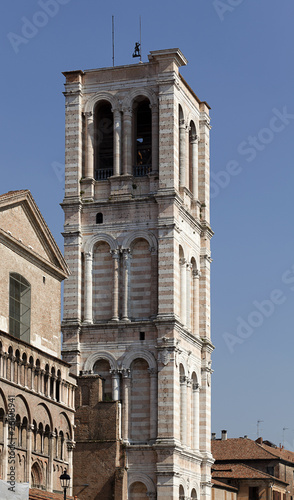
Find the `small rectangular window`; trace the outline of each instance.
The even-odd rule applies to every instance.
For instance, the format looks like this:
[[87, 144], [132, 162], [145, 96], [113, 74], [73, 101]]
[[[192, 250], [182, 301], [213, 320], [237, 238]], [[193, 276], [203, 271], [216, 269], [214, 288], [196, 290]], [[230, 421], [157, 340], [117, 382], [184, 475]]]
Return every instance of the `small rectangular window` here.
[[140, 339], [141, 341], [145, 340], [145, 332], [140, 332]]

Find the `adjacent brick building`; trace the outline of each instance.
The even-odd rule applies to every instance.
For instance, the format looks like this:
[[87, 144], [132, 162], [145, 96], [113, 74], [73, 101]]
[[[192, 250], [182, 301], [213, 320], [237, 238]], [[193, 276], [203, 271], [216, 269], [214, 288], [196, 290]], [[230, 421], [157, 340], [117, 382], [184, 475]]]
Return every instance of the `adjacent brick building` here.
[[[71, 272], [64, 288], [63, 357], [71, 366], [72, 373], [79, 377], [79, 392], [77, 408], [77, 448], [75, 452], [75, 492], [84, 500], [111, 498], [129, 500], [153, 498], [162, 499], [196, 498], [209, 499], [211, 494], [210, 405], [211, 353], [213, 349], [210, 338], [210, 240], [212, 236], [209, 219], [209, 143], [210, 121], [208, 104], [198, 98], [180, 74], [179, 68], [188, 63], [179, 49], [150, 52], [149, 62], [111, 68], [65, 72], [66, 122], [66, 152], [64, 212], [65, 257]], [[99, 378], [102, 382], [101, 397], [95, 385]], [[103, 456], [110, 467], [102, 468]], [[106, 442], [105, 433], [110, 441], [106, 454]], [[108, 461], [112, 452], [116, 460]], [[101, 421], [101, 429], [95, 425]]]
[[61, 359], [60, 310], [61, 283], [68, 275], [68, 268], [31, 194], [28, 190], [5, 193], [0, 199], [0, 383], [0, 477], [8, 481], [10, 467], [8, 463], [10, 438], [8, 434], [8, 417], [13, 408], [15, 462], [17, 482], [29, 482], [32, 487], [49, 491], [61, 491], [59, 478], [65, 467], [72, 476], [72, 453], [74, 446], [74, 396], [76, 381], [69, 373], [69, 365]]
[[212, 452], [215, 459], [215, 463], [212, 470], [213, 479], [220, 481], [228, 485], [236, 487], [238, 491], [238, 500], [292, 500], [294, 492], [294, 453], [276, 446], [268, 441], [264, 441], [260, 438], [256, 441], [246, 438], [235, 438], [227, 439], [226, 431], [223, 431], [223, 439], [212, 439]]

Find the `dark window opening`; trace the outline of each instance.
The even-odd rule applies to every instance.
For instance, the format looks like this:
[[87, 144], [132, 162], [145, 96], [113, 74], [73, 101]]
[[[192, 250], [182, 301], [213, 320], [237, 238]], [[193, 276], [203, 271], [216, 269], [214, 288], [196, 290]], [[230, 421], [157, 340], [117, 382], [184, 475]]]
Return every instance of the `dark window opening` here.
[[145, 332], [140, 332], [140, 339], [141, 341], [145, 340]]
[[249, 500], [259, 500], [259, 487], [249, 487]]
[[31, 287], [28, 281], [19, 274], [15, 273], [11, 273], [10, 276], [9, 301], [9, 333], [15, 337], [28, 342], [30, 341], [30, 322], [31, 300]]
[[134, 109], [135, 127], [135, 157], [134, 176], [140, 177], [146, 175], [151, 172], [152, 168], [152, 117], [149, 100], [146, 99], [137, 103], [137, 107]]
[[96, 224], [102, 224], [103, 222], [103, 214], [101, 213], [97, 213], [96, 216]]
[[110, 103], [103, 101], [95, 107], [94, 128], [94, 140], [95, 162], [95, 180], [104, 180], [113, 175], [113, 115]]
[[56, 401], [59, 402], [60, 400], [60, 382], [58, 379], [56, 382]]

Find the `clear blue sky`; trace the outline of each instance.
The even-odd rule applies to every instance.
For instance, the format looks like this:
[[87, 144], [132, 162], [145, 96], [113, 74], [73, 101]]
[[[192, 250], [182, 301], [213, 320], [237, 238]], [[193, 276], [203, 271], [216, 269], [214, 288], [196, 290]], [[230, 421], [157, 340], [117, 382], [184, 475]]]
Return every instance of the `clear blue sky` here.
[[[58, 0], [58, 4], [47, 0], [14, 0], [0, 4], [1, 42], [1, 146], [0, 150], [1, 192], [24, 188], [30, 189], [59, 245], [64, 245], [61, 237], [63, 214], [59, 204], [63, 198], [64, 122], [63, 71], [112, 66], [111, 16], [115, 14], [116, 36], [116, 64], [131, 64], [133, 47], [139, 36], [138, 19], [142, 14], [143, 58], [146, 62], [149, 50], [179, 47], [190, 62], [181, 72], [202, 100], [206, 100], [212, 108], [211, 165], [213, 175], [211, 224], [215, 234], [212, 243], [212, 336], [216, 349], [213, 355], [213, 369], [212, 430], [219, 435], [222, 429], [227, 429], [230, 437], [247, 435], [256, 439], [257, 420], [264, 420], [260, 425], [262, 436], [277, 443], [282, 441], [284, 427], [285, 446], [294, 450], [293, 348], [294, 288], [294, 244], [293, 225], [294, 203], [293, 193], [294, 179], [293, 25], [294, 5], [292, 0], [201, 0], [141, 2], [130, 1]], [[50, 3], [52, 12], [46, 14]]]

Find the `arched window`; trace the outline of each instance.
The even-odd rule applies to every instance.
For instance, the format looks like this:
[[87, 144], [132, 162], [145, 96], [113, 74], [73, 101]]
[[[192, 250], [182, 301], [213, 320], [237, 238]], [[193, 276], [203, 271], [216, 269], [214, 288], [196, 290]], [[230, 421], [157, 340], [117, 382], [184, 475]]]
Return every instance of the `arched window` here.
[[21, 429], [21, 444], [22, 448], [26, 448], [27, 446], [27, 434], [28, 422], [27, 417], [24, 417], [22, 422]]
[[189, 189], [192, 193], [194, 199], [198, 199], [198, 148], [197, 135], [195, 123], [191, 120], [189, 130]]
[[64, 436], [63, 431], [60, 431], [58, 437], [58, 458], [61, 460], [65, 459], [64, 458]]
[[184, 368], [182, 364], [180, 364], [179, 374], [180, 390], [180, 438], [183, 445], [187, 445], [187, 377], [186, 377]]
[[179, 491], [179, 498], [180, 500], [184, 500], [185, 499], [185, 495], [183, 486], [181, 485], [180, 484]]
[[148, 174], [152, 169], [152, 117], [149, 100], [145, 98], [142, 99], [135, 102], [133, 110], [134, 114], [134, 129], [135, 133], [134, 142], [134, 176], [140, 177]]
[[43, 451], [44, 455], [49, 455], [49, 447], [50, 429], [48, 423], [45, 428], [44, 437], [44, 449]]
[[179, 104], [179, 187], [182, 188], [186, 186], [186, 127], [185, 120], [182, 108]]
[[37, 452], [37, 425], [35, 420], [33, 420], [33, 451]]
[[28, 342], [30, 341], [30, 322], [31, 300], [31, 287], [28, 281], [24, 277], [17, 273], [10, 273], [9, 302], [9, 333], [15, 337]]
[[57, 371], [56, 388], [56, 401], [60, 402], [60, 394], [61, 378], [61, 374], [60, 370]]
[[187, 267], [187, 263], [184, 254], [183, 247], [179, 246], [179, 293], [180, 291], [179, 300], [179, 304], [180, 308], [179, 309], [181, 321], [182, 321], [183, 325], [186, 325], [187, 311], [186, 301], [187, 289], [186, 283], [187, 279], [187, 273], [186, 271]]
[[21, 446], [21, 422], [20, 415], [18, 414], [16, 415], [15, 426], [15, 440], [16, 446]]
[[101, 101], [95, 106], [94, 119], [94, 145], [95, 167], [95, 180], [104, 180], [113, 175], [113, 115], [111, 105], [108, 101]]
[[96, 224], [102, 224], [103, 222], [103, 214], [101, 213], [97, 213], [96, 216]]
[[0, 410], [0, 443], [3, 443], [4, 441], [4, 410], [2, 407]]
[[191, 500], [196, 500], [197, 498], [197, 494], [195, 489], [193, 489], [191, 493]]
[[32, 467], [31, 470], [31, 487], [41, 489], [42, 487], [42, 475], [40, 466], [35, 462]]

